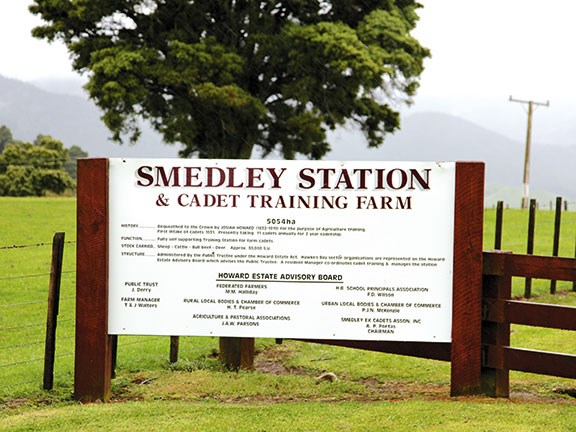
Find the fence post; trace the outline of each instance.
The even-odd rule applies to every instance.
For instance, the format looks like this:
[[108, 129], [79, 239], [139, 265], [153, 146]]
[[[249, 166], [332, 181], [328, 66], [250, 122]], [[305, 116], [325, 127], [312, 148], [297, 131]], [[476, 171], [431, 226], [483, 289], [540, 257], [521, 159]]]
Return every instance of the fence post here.
[[54, 372], [56, 341], [57, 318], [59, 311], [59, 305], [63, 258], [65, 233], [61, 232], [56, 232], [53, 237], [51, 266], [49, 287], [46, 328], [44, 366], [43, 390], [52, 390], [54, 379]]
[[[535, 224], [536, 212], [537, 204], [535, 199], [531, 199], [530, 202], [529, 214], [528, 229], [527, 250], [527, 254], [532, 255], [534, 251], [535, 228]], [[524, 298], [530, 298], [531, 296], [532, 278], [525, 278], [525, 287]]]
[[[555, 219], [554, 228], [553, 248], [552, 255], [555, 257], [557, 257], [559, 253], [560, 233], [561, 225], [562, 201], [562, 197], [556, 197]], [[550, 280], [550, 294], [556, 294], [556, 280]]]
[[[510, 299], [511, 295], [512, 278], [508, 273], [505, 256], [511, 252], [502, 252], [501, 255], [493, 255], [489, 258], [494, 261], [500, 261], [495, 265], [491, 263], [486, 263], [485, 267], [492, 267], [488, 273], [499, 273], [483, 275], [483, 293], [482, 354], [483, 364], [481, 376], [481, 390], [483, 394], [493, 397], [509, 397], [509, 373], [503, 357], [503, 351], [498, 348], [510, 345], [510, 323], [507, 319], [502, 301]], [[489, 357], [499, 366], [494, 368], [485, 366]]]
[[[574, 280], [573, 283], [573, 288], [572, 288], [575, 293], [576, 291], [576, 280]], [[575, 239], [575, 247], [574, 256], [576, 259], [576, 236]]]
[[118, 353], [118, 335], [110, 335], [111, 355], [111, 378], [115, 378], [116, 376], [117, 355]]
[[179, 351], [179, 336], [170, 336], [170, 347], [169, 362], [171, 363], [175, 363], [178, 361]]
[[499, 250], [501, 249], [502, 240], [503, 218], [503, 201], [498, 201], [497, 204], [496, 218], [495, 237], [494, 249]]
[[481, 390], [481, 335], [482, 283], [482, 266], [484, 167], [484, 163], [464, 163], [456, 162], [456, 183], [454, 233], [453, 305], [452, 318], [451, 367], [451, 396], [478, 394]]

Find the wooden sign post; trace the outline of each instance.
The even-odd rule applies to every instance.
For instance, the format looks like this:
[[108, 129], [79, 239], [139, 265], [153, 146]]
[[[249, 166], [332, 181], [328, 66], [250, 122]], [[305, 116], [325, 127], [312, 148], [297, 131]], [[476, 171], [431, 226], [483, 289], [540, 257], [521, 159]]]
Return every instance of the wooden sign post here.
[[[381, 351], [404, 352], [415, 355], [452, 361], [451, 395], [474, 394], [480, 392], [481, 362], [482, 244], [484, 163], [455, 163], [455, 171], [454, 237], [453, 252], [452, 330], [447, 326], [447, 338], [440, 342], [416, 342], [422, 339], [383, 341], [350, 341], [349, 346], [374, 346]], [[110, 230], [109, 207], [109, 159], [85, 159], [78, 162], [77, 303], [75, 377], [74, 397], [82, 402], [105, 401], [110, 400], [110, 385], [112, 369], [112, 345], [108, 327], [109, 299], [109, 234]], [[252, 171], [251, 183], [258, 186], [262, 180], [257, 171]], [[280, 179], [278, 170], [271, 178], [276, 188]], [[143, 183], [148, 183], [149, 174], [144, 171]], [[362, 173], [362, 189], [366, 189], [364, 182], [367, 178]], [[343, 345], [342, 341], [333, 340], [334, 345]], [[198, 181], [195, 177], [188, 181]], [[366, 172], [365, 168], [356, 171]]]
[[108, 159], [86, 159], [78, 161], [77, 209], [77, 265], [76, 330], [74, 397], [82, 402], [109, 401], [111, 393], [112, 351], [111, 338], [108, 334]]
[[453, 304], [451, 358], [451, 396], [478, 394], [480, 390], [481, 374], [481, 342], [482, 276], [482, 264], [484, 173], [484, 163], [456, 163], [456, 189], [455, 202]]

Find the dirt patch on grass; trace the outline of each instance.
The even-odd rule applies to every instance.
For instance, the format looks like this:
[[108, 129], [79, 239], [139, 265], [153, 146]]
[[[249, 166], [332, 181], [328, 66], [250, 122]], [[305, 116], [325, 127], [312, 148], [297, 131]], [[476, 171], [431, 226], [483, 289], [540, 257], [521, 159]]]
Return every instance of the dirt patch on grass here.
[[[361, 384], [371, 390], [365, 395], [341, 395], [343, 400], [366, 401], [391, 401], [426, 400], [447, 400], [454, 401], [463, 400], [488, 401], [492, 402], [503, 401], [507, 399], [477, 396], [450, 397], [450, 384], [436, 383], [404, 382], [382, 382], [374, 378], [367, 378], [353, 381]], [[310, 370], [299, 368], [287, 367], [290, 357], [295, 354], [290, 347], [285, 345], [278, 345], [261, 351], [255, 359], [255, 371], [273, 375], [293, 375], [308, 376], [316, 378], [316, 384], [330, 385], [333, 380], [331, 379], [325, 384], [323, 380], [317, 379], [328, 371]], [[511, 391], [509, 401], [518, 403], [576, 403], [572, 398], [576, 398], [576, 388], [560, 388], [542, 395], [536, 387], [532, 393], [529, 389], [523, 389], [519, 391]], [[344, 375], [335, 375], [337, 380], [348, 381], [352, 379]]]
[[312, 376], [315, 372], [299, 368], [290, 367], [286, 366], [288, 360], [295, 352], [286, 345], [277, 345], [258, 353], [254, 360], [254, 370], [260, 372], [272, 375], [307, 375]]

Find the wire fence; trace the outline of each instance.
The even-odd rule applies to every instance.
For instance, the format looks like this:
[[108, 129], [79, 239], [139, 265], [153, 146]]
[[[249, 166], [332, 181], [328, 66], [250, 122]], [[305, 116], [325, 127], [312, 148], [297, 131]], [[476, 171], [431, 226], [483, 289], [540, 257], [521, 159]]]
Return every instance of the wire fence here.
[[[555, 211], [556, 205], [556, 200], [537, 200], [536, 204], [538, 210], [542, 210]], [[563, 210], [569, 212], [576, 212], [576, 201], [572, 200], [567, 200], [563, 199], [562, 204]], [[520, 201], [517, 203], [511, 203], [506, 201], [502, 201], [506, 209], [511, 209], [518, 208]], [[491, 200], [486, 206], [487, 209], [497, 209], [497, 202]]]
[[[576, 257], [576, 212], [571, 210], [568, 202], [559, 197], [555, 200], [553, 211], [543, 210], [536, 200], [530, 200], [530, 205], [528, 209], [510, 209], [501, 200], [494, 209], [488, 209], [485, 213], [484, 250], [494, 249], [505, 250], [520, 254], [555, 256], [570, 258]], [[576, 291], [576, 281], [558, 283], [554, 281], [546, 281], [517, 278], [513, 278], [514, 296], [519, 297], [530, 298], [536, 296], [554, 294], [558, 291]]]
[[[53, 247], [53, 242], [9, 245], [0, 245], [2, 268], [0, 279], [0, 398], [26, 397], [46, 387], [47, 359], [49, 308], [49, 291], [53, 271], [47, 263], [45, 270], [37, 271], [38, 262], [48, 263], [50, 254], [49, 246]], [[60, 273], [61, 283], [57, 307], [58, 313], [57, 326], [55, 330], [52, 379], [54, 388], [71, 389], [73, 384], [75, 328], [75, 281], [76, 277], [74, 253], [76, 241], [66, 241], [65, 247], [71, 250]], [[123, 336], [118, 338], [118, 356], [116, 362], [116, 370], [135, 371], [167, 367], [169, 358], [170, 337]], [[210, 338], [191, 338], [182, 338], [179, 351], [179, 359], [184, 360], [209, 354], [217, 345], [217, 340]]]
[[[0, 245], [3, 272], [0, 275], [0, 374], [3, 378], [0, 382], [0, 396], [25, 393], [42, 387], [45, 358], [46, 330], [46, 318], [48, 302], [47, 294], [52, 270], [43, 264], [49, 261], [51, 251], [46, 247], [53, 246], [53, 242]], [[73, 357], [72, 343], [74, 331], [74, 270], [67, 269], [62, 272], [62, 287], [65, 293], [60, 299], [62, 307], [57, 337], [59, 344], [55, 358], [59, 365], [70, 371], [69, 366]], [[74, 246], [76, 242], [66, 242], [66, 246]]]

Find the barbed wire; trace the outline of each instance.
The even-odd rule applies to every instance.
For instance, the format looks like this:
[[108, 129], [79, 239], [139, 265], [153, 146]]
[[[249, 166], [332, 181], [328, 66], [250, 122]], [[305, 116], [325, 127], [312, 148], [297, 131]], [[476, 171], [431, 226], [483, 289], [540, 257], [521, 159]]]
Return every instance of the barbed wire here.
[[0, 347], [0, 350], [11, 349], [17, 348], [21, 348], [29, 346], [39, 345], [45, 343], [44, 339], [40, 341], [38, 341], [21, 344]]
[[[6, 308], [15, 307], [26, 306], [36, 304], [44, 304], [48, 302], [48, 298], [44, 300], [38, 300], [27, 302], [20, 303], [6, 304], [0, 304], [0, 308]], [[61, 296], [60, 301], [64, 301], [77, 298], [75, 297], [77, 296], [70, 296], [66, 297], [62, 297]]]
[[21, 303], [9, 304], [1, 305], [0, 303], [0, 308], [18, 307], [23, 306], [31, 305], [36, 304], [47, 303], [48, 300], [47, 299], [45, 300], [40, 300], [27, 302]]
[[[164, 354], [160, 353], [155, 353], [150, 355], [131, 359], [122, 359], [117, 367], [121, 368], [132, 365], [139, 362], [152, 359], [164, 362], [166, 360]], [[5, 389], [22, 386], [28, 384], [36, 383], [41, 384], [44, 376], [39, 376], [38, 378], [30, 380], [17, 382], [3, 385], [0, 385], [0, 389]], [[181, 356], [191, 353], [214, 348], [214, 343], [191, 347], [179, 351]], [[160, 336], [150, 339], [146, 339], [120, 344], [119, 347], [156, 342], [168, 338], [165, 336]], [[10, 367], [42, 361], [45, 358], [41, 357], [20, 362], [16, 362], [0, 365], [0, 368], [5, 367]], [[38, 341], [26, 344], [4, 347], [0, 347], [0, 349], [5, 349], [23, 346], [41, 344], [45, 341]], [[69, 371], [54, 375], [54, 379], [64, 377], [69, 377], [73, 374], [70, 370]], [[73, 356], [75, 354], [71, 352], [54, 356], [58, 358]], [[58, 338], [58, 340], [71, 339], [74, 337], [68, 337], [66, 338]]]
[[44, 361], [44, 357], [39, 357], [41, 358], [35, 358], [33, 359], [16, 362], [9, 363], [7, 364], [0, 364], [0, 368], [2, 368], [20, 365], [32, 363], [39, 361]]
[[[9, 331], [27, 328], [37, 327], [46, 325], [46, 322], [41, 322], [39, 323], [35, 323], [18, 326], [10, 327], [6, 327], [0, 328], [0, 331]], [[62, 323], [71, 321], [75, 321], [75, 319], [74, 318], [70, 318], [66, 319], [61, 319], [57, 322]]]
[[[19, 365], [27, 364], [45, 360], [45, 358], [44, 357], [41, 357], [37, 358], [16, 362], [5, 364], [0, 364], [0, 368], [2, 368]], [[63, 354], [59, 354], [54, 357], [58, 358], [75, 355], [73, 354], [75, 353], [65, 353]]]
[[[138, 359], [123, 360], [120, 365], [116, 365], [121, 369], [127, 365], [131, 365], [140, 361], [153, 359], [162, 360], [162, 354], [158, 353], [153, 355], [137, 358]], [[41, 384], [44, 377], [40, 376], [38, 378], [31, 380], [25, 381], [21, 381], [4, 385], [0, 385], [0, 389], [5, 389], [22, 386], [28, 384], [36, 383]], [[184, 350], [187, 353], [200, 350], [213, 348], [213, 344], [205, 345]], [[68, 377], [72, 376], [72, 371], [66, 372], [54, 375], [54, 379], [64, 377]], [[60, 357], [73, 355], [73, 353], [66, 353], [66, 354], [57, 356], [55, 357]]]
[[[15, 245], [8, 245], [0, 246], [0, 250], [28, 248], [46, 246], [52, 246], [53, 242], [48, 242], [44, 243], [29, 244]], [[77, 240], [72, 240], [68, 241], [63, 242], [66, 244], [75, 244]]]
[[0, 385], [0, 389], [4, 389], [9, 388], [21, 386], [26, 384], [37, 383], [42, 382], [43, 378], [44, 377], [39, 377], [39, 378], [27, 381], [22, 381], [5, 385]]
[[[0, 350], [20, 348], [37, 345], [45, 344], [45, 340], [40, 340], [42, 341], [38, 341], [21, 344], [14, 345], [8, 346], [0, 347]], [[57, 340], [60, 341], [65, 340], [69, 340], [74, 338], [74, 336], [68, 336], [64, 337], [58, 337]]]
[[[16, 276], [0, 277], [0, 281], [11, 280], [24, 279], [42, 277], [46, 277], [51, 275], [51, 273], [40, 273], [42, 274], [22, 275]], [[77, 271], [75, 270], [68, 270], [66, 271], [62, 271], [62, 274], [67, 274], [74, 273]]]
[[[21, 381], [14, 383], [4, 385], [0, 385], [0, 389], [4, 389], [22, 386], [23, 385], [35, 383], [41, 384], [43, 381], [43, 376], [39, 376], [38, 378], [31, 380], [25, 381]], [[70, 372], [63, 372], [65, 373], [56, 374], [54, 375], [54, 379], [63, 377], [64, 376], [70, 376], [73, 374]]]

